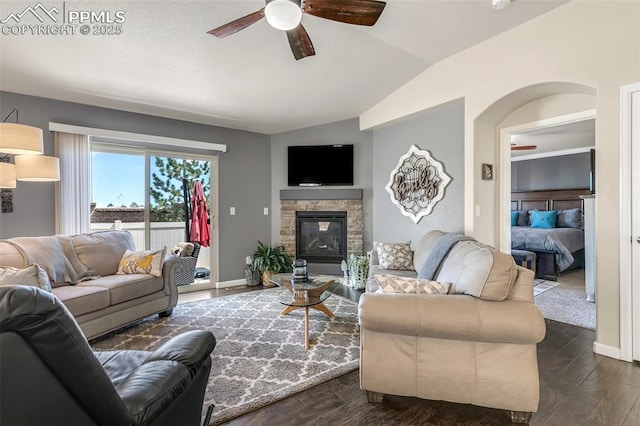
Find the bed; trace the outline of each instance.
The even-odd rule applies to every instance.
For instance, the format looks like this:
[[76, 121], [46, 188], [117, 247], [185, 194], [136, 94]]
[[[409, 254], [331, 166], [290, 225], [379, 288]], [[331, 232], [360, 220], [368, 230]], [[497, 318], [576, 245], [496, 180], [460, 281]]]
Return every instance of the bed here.
[[[537, 256], [536, 263], [536, 277], [556, 281], [558, 273], [567, 272], [578, 267], [584, 267], [584, 231], [582, 227], [582, 213], [583, 201], [581, 196], [590, 194], [589, 189], [573, 189], [571, 190], [556, 190], [512, 192], [511, 205], [511, 210], [518, 212], [516, 223], [511, 228], [511, 248], [535, 252]], [[553, 228], [549, 229], [530, 227], [531, 211], [546, 212], [554, 210], [558, 212], [557, 221]], [[544, 213], [535, 213], [536, 216], [544, 216]]]

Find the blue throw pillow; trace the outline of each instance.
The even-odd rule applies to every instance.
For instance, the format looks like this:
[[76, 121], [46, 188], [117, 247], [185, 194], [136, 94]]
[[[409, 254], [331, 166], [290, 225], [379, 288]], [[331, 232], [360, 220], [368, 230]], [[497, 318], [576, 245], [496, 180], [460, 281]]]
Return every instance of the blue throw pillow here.
[[516, 211], [512, 211], [511, 214], [511, 226], [517, 226], [518, 214], [518, 212]]
[[537, 228], [550, 229], [555, 228], [558, 212], [554, 210], [555, 211], [541, 211], [535, 210], [531, 212], [531, 228]]

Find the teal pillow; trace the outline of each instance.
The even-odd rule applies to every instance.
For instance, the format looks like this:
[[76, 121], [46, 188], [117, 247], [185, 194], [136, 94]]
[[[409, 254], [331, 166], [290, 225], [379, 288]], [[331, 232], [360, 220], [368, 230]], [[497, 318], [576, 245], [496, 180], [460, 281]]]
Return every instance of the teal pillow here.
[[518, 214], [518, 212], [516, 211], [512, 211], [511, 214], [511, 226], [517, 226]]
[[539, 211], [535, 210], [531, 212], [531, 228], [537, 228], [550, 229], [555, 228], [558, 214], [558, 212], [554, 210], [552, 211]]

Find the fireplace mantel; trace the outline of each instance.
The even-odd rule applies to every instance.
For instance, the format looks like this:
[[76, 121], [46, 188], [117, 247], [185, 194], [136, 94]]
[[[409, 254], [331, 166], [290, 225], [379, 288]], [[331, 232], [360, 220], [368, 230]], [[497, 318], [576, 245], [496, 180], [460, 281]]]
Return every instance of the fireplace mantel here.
[[306, 189], [286, 189], [280, 190], [280, 200], [363, 200], [363, 190], [359, 188], [351, 189], [352, 188], [347, 189], [323, 188], [309, 189], [305, 188]]

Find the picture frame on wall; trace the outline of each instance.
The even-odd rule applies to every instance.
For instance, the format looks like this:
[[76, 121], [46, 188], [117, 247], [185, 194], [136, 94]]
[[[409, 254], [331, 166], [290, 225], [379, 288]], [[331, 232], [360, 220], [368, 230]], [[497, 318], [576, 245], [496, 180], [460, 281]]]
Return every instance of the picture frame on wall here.
[[493, 180], [493, 165], [491, 164], [484, 163], [481, 165], [482, 179], [483, 180]]

